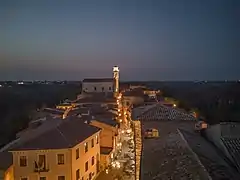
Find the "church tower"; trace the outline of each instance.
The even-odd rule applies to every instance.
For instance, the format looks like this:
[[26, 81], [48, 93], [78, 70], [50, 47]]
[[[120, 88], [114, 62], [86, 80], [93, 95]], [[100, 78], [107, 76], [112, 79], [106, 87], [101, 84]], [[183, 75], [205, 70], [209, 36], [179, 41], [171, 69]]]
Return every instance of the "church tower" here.
[[114, 66], [113, 68], [113, 72], [114, 84], [114, 95], [117, 96], [119, 92], [119, 67], [118, 66]]

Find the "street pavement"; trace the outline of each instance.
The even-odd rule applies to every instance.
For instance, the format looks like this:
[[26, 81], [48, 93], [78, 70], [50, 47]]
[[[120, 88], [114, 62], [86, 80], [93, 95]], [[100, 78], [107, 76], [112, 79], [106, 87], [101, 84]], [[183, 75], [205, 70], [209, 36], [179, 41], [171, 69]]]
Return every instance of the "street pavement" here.
[[[134, 147], [133, 144], [131, 145], [127, 142], [133, 140], [133, 137], [129, 136], [127, 133], [123, 133], [122, 136], [122, 150], [120, 154], [115, 161], [116, 161], [120, 162], [121, 166], [120, 168], [109, 167], [107, 171], [109, 172], [103, 171], [102, 171], [96, 179], [97, 180], [134, 180], [135, 178], [135, 173], [133, 170], [135, 170], [135, 162], [132, 166], [133, 171], [132, 169], [131, 171], [130, 168], [129, 162], [133, 163], [135, 159], [135, 153], [130, 154], [129, 150], [130, 151], [133, 151]], [[130, 156], [126, 156], [126, 153], [132, 155]]]

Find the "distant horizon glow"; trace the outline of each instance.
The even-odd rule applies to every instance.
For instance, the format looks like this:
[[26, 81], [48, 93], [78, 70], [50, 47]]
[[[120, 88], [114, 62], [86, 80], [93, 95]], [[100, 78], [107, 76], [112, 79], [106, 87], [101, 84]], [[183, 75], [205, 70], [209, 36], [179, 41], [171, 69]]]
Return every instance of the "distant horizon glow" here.
[[20, 1], [15, 0], [0, 2], [0, 79], [1, 80], [80, 80], [87, 78], [112, 77], [112, 69], [116, 64], [120, 70], [120, 80], [152, 81], [156, 80], [165, 81], [177, 81], [188, 80], [193, 81], [210, 80], [239, 80], [240, 74], [240, 52], [238, 48], [240, 40], [240, 1], [234, 0], [214, 0], [210, 1], [184, 0], [163, 0], [159, 1], [131, 0], [120, 0], [84, 1], [60, 1], [54, 0], [50, 2], [46, 0], [37, 1], [24, 0]]

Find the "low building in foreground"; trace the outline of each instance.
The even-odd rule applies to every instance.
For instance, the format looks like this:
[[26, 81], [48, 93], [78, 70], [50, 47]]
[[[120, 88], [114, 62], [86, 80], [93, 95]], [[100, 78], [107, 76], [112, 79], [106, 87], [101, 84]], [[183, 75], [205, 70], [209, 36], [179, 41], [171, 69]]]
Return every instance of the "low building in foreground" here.
[[5, 173], [5, 179], [8, 180], [6, 176], [11, 176], [15, 179], [22, 180], [40, 180], [48, 179], [65, 180], [69, 179], [73, 180], [86, 179], [94, 179], [100, 170], [100, 136], [99, 138], [100, 129], [85, 123], [80, 119], [76, 118], [69, 120], [64, 120], [61, 124], [26, 142], [10, 150], [13, 160], [12, 164]]
[[230, 161], [233, 166], [237, 169], [238, 173], [240, 173], [240, 123], [232, 122], [221, 122], [223, 123], [212, 125], [210, 125], [204, 132], [208, 140], [212, 142], [215, 146], [219, 148], [222, 152]]

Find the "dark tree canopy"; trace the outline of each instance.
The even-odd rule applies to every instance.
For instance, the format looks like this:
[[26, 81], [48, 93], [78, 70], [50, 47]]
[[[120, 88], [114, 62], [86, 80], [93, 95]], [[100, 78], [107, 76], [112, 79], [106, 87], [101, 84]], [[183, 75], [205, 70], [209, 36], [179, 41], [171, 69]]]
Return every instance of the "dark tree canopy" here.
[[64, 84], [66, 85], [53, 84], [49, 85], [45, 84], [19, 85], [11, 86], [13, 87], [8, 87], [0, 88], [0, 111], [1, 115], [0, 124], [0, 146], [6, 143], [15, 138], [15, 134], [21, 130], [27, 127], [28, 123], [32, 118], [32, 113], [41, 108], [46, 107], [52, 107], [56, 105], [61, 101], [67, 99], [75, 99], [77, 95], [81, 90], [80, 85], [72, 84]]

